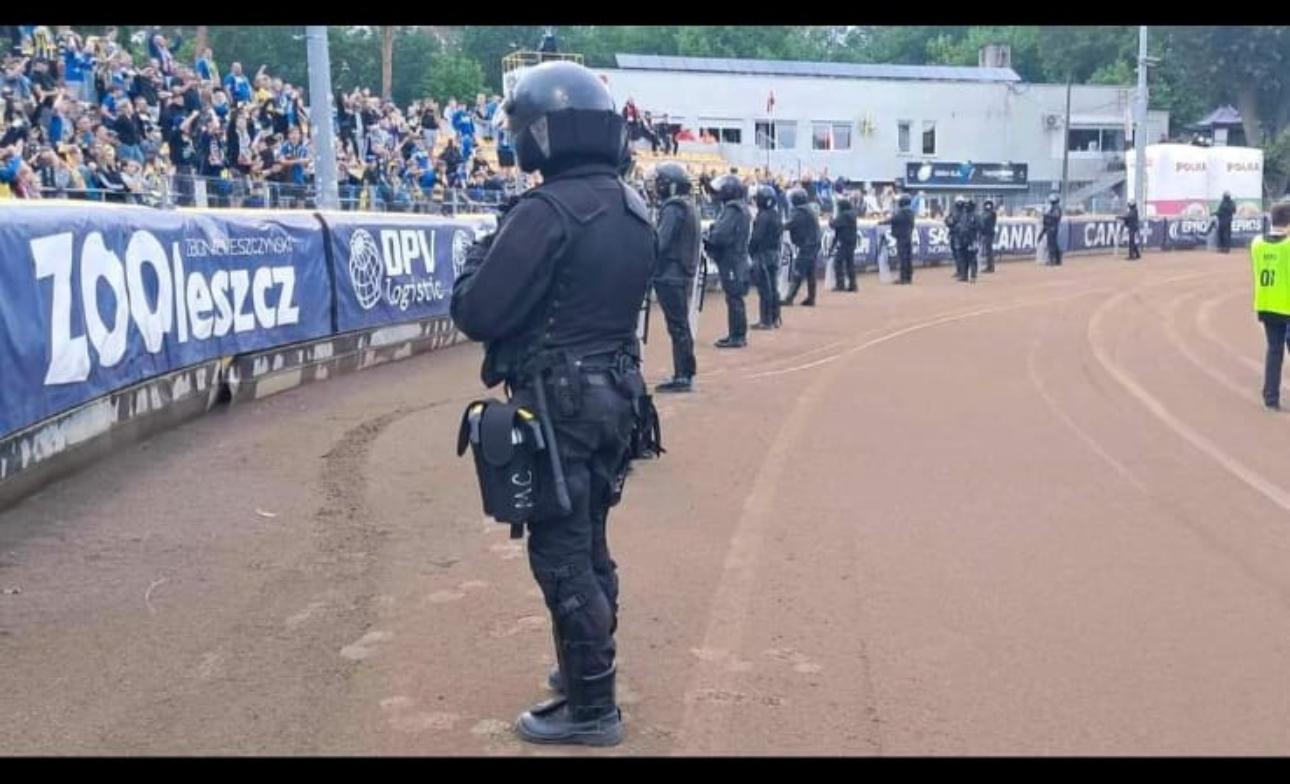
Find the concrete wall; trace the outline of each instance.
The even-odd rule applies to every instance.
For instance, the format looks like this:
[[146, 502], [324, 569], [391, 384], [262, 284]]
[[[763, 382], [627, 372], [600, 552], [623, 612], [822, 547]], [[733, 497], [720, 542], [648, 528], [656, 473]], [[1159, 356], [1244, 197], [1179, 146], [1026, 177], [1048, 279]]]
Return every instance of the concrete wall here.
[[[776, 169], [804, 169], [863, 180], [888, 180], [904, 176], [906, 162], [932, 160], [1012, 161], [1029, 163], [1031, 181], [1054, 181], [1062, 176], [1062, 132], [1044, 125], [1044, 115], [1065, 116], [1065, 85], [849, 79], [593, 69], [607, 78], [607, 84], [619, 107], [632, 97], [640, 110], [666, 114], [690, 128], [708, 124], [711, 119], [742, 130], [741, 145], [722, 145], [722, 154], [741, 165], [766, 165], [767, 152], [756, 147], [754, 123], [766, 119], [767, 94], [774, 90], [774, 119], [797, 121], [796, 148], [770, 151], [770, 165]], [[1075, 86], [1072, 90], [1072, 127], [1111, 126], [1121, 128], [1132, 91], [1128, 86]], [[852, 145], [849, 151], [811, 150], [812, 121], [846, 122], [852, 125]], [[1080, 152], [1071, 154], [1071, 180], [1094, 180], [1104, 173], [1113, 154]], [[1167, 131], [1168, 112], [1150, 112], [1147, 137], [1154, 141]], [[933, 155], [921, 154], [922, 121], [936, 122], [936, 149]], [[898, 151], [898, 121], [911, 120], [911, 153]], [[860, 130], [868, 123], [871, 133]]]

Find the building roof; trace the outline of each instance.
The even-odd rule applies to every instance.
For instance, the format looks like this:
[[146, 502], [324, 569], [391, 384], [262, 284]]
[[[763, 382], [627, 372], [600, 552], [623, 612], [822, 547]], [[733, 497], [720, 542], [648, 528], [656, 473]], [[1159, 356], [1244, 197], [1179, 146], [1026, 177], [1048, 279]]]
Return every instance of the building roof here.
[[618, 67], [626, 70], [678, 71], [737, 74], [865, 79], [955, 81], [972, 82], [1021, 82], [1021, 77], [1010, 68], [998, 68], [928, 65], [874, 64], [777, 60], [682, 57], [657, 55], [619, 54], [615, 55]]
[[1231, 125], [1242, 125], [1242, 116], [1237, 109], [1230, 105], [1225, 105], [1215, 110], [1198, 122], [1194, 123], [1192, 127], [1198, 128]]

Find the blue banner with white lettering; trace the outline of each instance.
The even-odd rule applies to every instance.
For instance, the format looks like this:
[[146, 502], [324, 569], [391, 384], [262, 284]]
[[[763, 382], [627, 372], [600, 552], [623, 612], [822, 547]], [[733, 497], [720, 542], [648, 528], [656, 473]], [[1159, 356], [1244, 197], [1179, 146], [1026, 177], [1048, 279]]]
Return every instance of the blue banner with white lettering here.
[[87, 203], [84, 207], [48, 204], [0, 209], [0, 428], [1, 436], [95, 398], [153, 377], [222, 356], [229, 356], [317, 338], [330, 332], [330, 289], [319, 222], [310, 214], [162, 211], [139, 207], [96, 207]]
[[[1112, 217], [1098, 217], [1089, 219], [1077, 218], [1069, 221], [1069, 250], [1076, 251], [1122, 248], [1128, 248], [1129, 230], [1122, 220]], [[1138, 242], [1142, 248], [1161, 248], [1166, 231], [1163, 219], [1141, 220], [1138, 232]]]
[[432, 217], [367, 214], [360, 215], [330, 212], [321, 214], [326, 227], [334, 272], [338, 331], [343, 332], [447, 315], [456, 274], [475, 238], [475, 224], [466, 221]]

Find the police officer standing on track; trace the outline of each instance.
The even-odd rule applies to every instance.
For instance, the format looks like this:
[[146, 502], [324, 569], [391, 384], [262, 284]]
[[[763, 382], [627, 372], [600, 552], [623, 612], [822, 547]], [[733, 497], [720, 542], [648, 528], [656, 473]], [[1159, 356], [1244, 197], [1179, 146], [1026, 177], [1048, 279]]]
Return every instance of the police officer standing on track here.
[[816, 262], [820, 248], [820, 227], [814, 211], [809, 207], [809, 196], [803, 188], [793, 188], [789, 195], [792, 206], [789, 222], [790, 239], [796, 250], [792, 271], [793, 275], [792, 286], [781, 304], [791, 306], [803, 280], [807, 283], [807, 298], [802, 302], [802, 306], [814, 306], [816, 302]]
[[1130, 199], [1127, 203], [1127, 211], [1120, 219], [1124, 224], [1128, 232], [1128, 260], [1141, 259], [1138, 236], [1140, 221], [1135, 199]]
[[1287, 345], [1287, 328], [1290, 324], [1290, 236], [1290, 201], [1284, 201], [1271, 207], [1271, 225], [1269, 233], [1255, 238], [1250, 246], [1254, 290], [1253, 305], [1259, 321], [1263, 324], [1267, 342], [1263, 396], [1265, 406], [1272, 410], [1280, 410], [1281, 369]]
[[830, 226], [834, 231], [834, 262], [835, 282], [834, 291], [857, 292], [854, 254], [857, 240], [857, 217], [848, 198], [840, 198], [837, 203], [839, 213], [830, 220]]
[[915, 230], [915, 213], [911, 206], [911, 200], [908, 194], [901, 193], [897, 203], [897, 208], [889, 218], [879, 221], [879, 225], [890, 225], [892, 235], [895, 239], [900, 270], [898, 284], [907, 285], [912, 284], [912, 237]]
[[980, 230], [979, 235], [982, 250], [985, 256], [985, 262], [984, 273], [991, 273], [995, 272], [994, 259], [994, 244], [996, 231], [997, 217], [992, 200], [986, 199], [983, 204], [983, 209], [980, 219]]
[[1038, 239], [1047, 239], [1047, 264], [1060, 266], [1062, 262], [1058, 236], [1062, 215], [1059, 196], [1054, 193], [1049, 196], [1049, 207], [1042, 218], [1042, 227]]
[[700, 256], [701, 228], [697, 210], [690, 196], [691, 184], [687, 171], [676, 163], [664, 163], [655, 168], [654, 175], [654, 192], [662, 203], [658, 215], [658, 255], [654, 277], [654, 288], [665, 319], [672, 345], [674, 368], [674, 378], [655, 387], [658, 392], [690, 392], [697, 368], [688, 315], [689, 297]]
[[705, 247], [717, 265], [728, 309], [728, 335], [713, 344], [719, 348], [741, 348], [746, 346], [747, 319], [745, 301], [750, 271], [748, 249], [751, 221], [745, 199], [745, 187], [738, 177], [727, 173], [713, 181], [714, 198], [721, 206], [721, 211], [715, 222], [709, 229], [704, 241]]
[[1230, 253], [1232, 234], [1232, 223], [1236, 208], [1235, 204], [1231, 197], [1230, 192], [1225, 191], [1218, 207], [1214, 214], [1217, 222], [1218, 238], [1218, 248], [1220, 253]]
[[758, 211], [753, 223], [749, 243], [749, 253], [751, 257], [759, 296], [759, 322], [752, 325], [752, 329], [765, 329], [778, 328], [781, 324], [778, 288], [779, 265], [783, 230], [775, 190], [768, 185], [758, 186], [755, 198]]
[[628, 448], [645, 388], [639, 372], [638, 317], [655, 261], [656, 236], [644, 201], [616, 175], [626, 151], [626, 128], [606, 87], [587, 68], [555, 60], [534, 67], [521, 77], [503, 108], [521, 170], [542, 172], [542, 185], [526, 192], [501, 218], [497, 231], [471, 248], [454, 286], [451, 311], [454, 324], [470, 338], [486, 342], [482, 378], [487, 387], [506, 381], [514, 401], [539, 414], [561, 472], [551, 465], [548, 490], [539, 492], [528, 541], [529, 563], [551, 614], [559, 669], [550, 680], [564, 696], [522, 713], [515, 728], [524, 741], [612, 746], [622, 739], [621, 715], [615, 700], [618, 577], [606, 542], [605, 523], [626, 474]]
[[977, 252], [981, 229], [980, 221], [975, 212], [975, 202], [971, 200], [965, 200], [963, 215], [956, 225], [960, 237], [959, 243], [964, 262], [965, 277], [961, 277], [960, 281], [976, 282], [978, 270]]
[[944, 218], [944, 222], [947, 228], [950, 247], [954, 263], [954, 278], [961, 281], [966, 279], [966, 258], [960, 240], [961, 236], [959, 226], [964, 217], [965, 209], [965, 199], [960, 196], [954, 199], [953, 207]]

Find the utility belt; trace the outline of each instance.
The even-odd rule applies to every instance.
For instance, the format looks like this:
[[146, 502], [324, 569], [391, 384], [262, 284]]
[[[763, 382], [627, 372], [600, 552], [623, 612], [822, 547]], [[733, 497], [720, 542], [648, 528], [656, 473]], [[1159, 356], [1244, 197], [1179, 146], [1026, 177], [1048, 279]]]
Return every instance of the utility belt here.
[[656, 410], [638, 370], [640, 354], [632, 347], [578, 356], [566, 351], [543, 352], [524, 363], [521, 375], [507, 381], [510, 391], [531, 391], [536, 405], [530, 407], [489, 398], [472, 402], [463, 414], [456, 451], [461, 457], [468, 446], [472, 451], [485, 514], [511, 527], [510, 538], [522, 538], [524, 525], [546, 518], [567, 516], [573, 509], [553, 422], [552, 404], [560, 419], [576, 418], [583, 405], [583, 385], [613, 388], [631, 400], [635, 421], [629, 445], [611, 487], [610, 506], [619, 502], [631, 459], [662, 454], [661, 431]]

